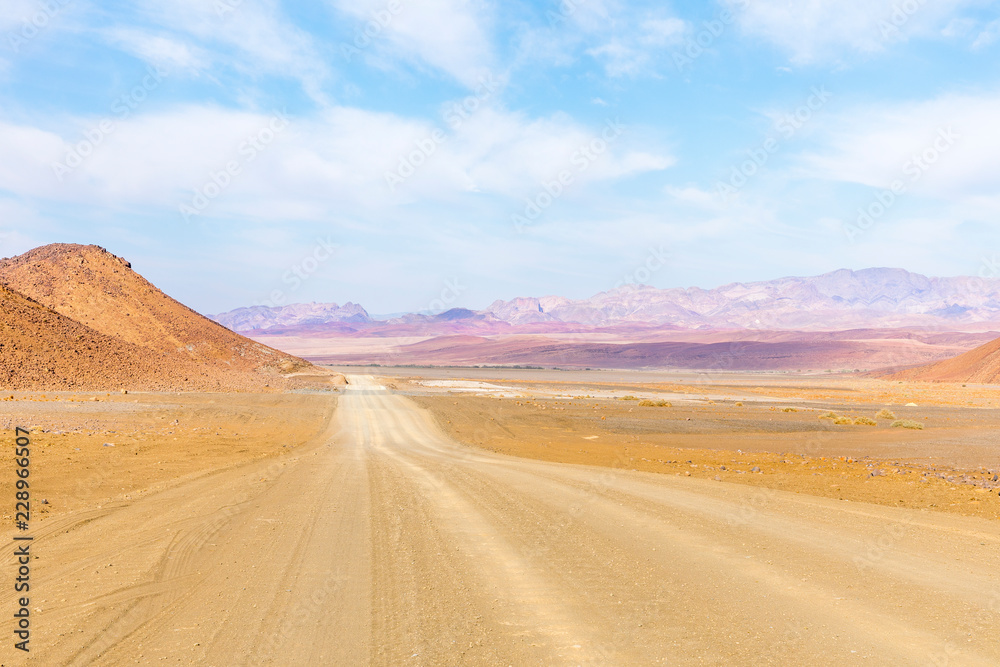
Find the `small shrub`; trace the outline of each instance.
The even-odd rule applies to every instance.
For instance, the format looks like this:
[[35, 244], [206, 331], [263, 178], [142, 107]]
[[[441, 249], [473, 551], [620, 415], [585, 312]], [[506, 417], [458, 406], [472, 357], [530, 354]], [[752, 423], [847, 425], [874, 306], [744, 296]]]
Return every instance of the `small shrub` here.
[[897, 420], [892, 423], [890, 427], [897, 428], [922, 429], [925, 427], [922, 423], [911, 420]]
[[875, 420], [868, 417], [861, 416], [855, 419], [854, 422], [855, 425], [865, 425], [874, 426], [878, 424]]
[[741, 402], [736, 402], [735, 405], [737, 407], [743, 407], [743, 403]]
[[847, 425], [854, 425], [854, 420], [847, 416], [839, 416], [834, 420], [834, 424], [842, 425], [846, 424]]
[[817, 417], [820, 419], [831, 419], [835, 420], [839, 418], [839, 415], [831, 411], [832, 412], [827, 412], [822, 414]]
[[637, 397], [631, 395], [628, 395], [621, 397], [620, 400], [627, 401], [634, 401], [638, 400]]
[[887, 409], [883, 408], [876, 414], [876, 418], [879, 419], [896, 420], [895, 414], [891, 411]]
[[798, 410], [794, 408], [788, 407], [782, 409], [782, 411], [788, 413], [794, 412], [798, 412]]
[[643, 400], [639, 402], [639, 406], [650, 407], [672, 407], [672, 404], [670, 402], [663, 400]]

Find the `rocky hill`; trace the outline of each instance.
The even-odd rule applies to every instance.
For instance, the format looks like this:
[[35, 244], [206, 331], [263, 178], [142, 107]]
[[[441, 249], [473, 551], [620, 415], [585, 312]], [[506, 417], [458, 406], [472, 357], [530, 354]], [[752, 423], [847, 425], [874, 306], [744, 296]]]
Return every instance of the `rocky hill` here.
[[1000, 338], [953, 358], [895, 373], [889, 376], [892, 379], [995, 384], [1000, 383]]
[[[287, 375], [310, 368], [310, 363], [240, 336], [175, 301], [136, 273], [128, 262], [98, 247], [55, 243], [0, 262], [0, 283], [4, 284], [4, 325], [0, 363], [0, 385], [6, 388], [102, 388], [232, 390], [257, 390], [283, 386]], [[27, 340], [34, 335], [38, 343]]]
[[7, 389], [39, 389], [43, 390], [134, 386], [136, 379], [155, 375], [155, 361], [136, 347], [95, 331], [42, 305], [0, 284], [0, 387]]

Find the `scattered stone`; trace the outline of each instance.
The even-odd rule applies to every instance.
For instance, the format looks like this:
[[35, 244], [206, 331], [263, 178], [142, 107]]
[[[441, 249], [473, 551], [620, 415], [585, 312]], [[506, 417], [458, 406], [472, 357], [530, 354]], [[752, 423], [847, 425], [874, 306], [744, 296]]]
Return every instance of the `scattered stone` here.
[[106, 447], [115, 447], [115, 445], [111, 443], [104, 443], [103, 446]]
[[760, 468], [757, 466], [755, 466], [749, 471], [757, 473], [761, 472]]
[[722, 478], [720, 476], [716, 475], [714, 478], [715, 481], [722, 481]]

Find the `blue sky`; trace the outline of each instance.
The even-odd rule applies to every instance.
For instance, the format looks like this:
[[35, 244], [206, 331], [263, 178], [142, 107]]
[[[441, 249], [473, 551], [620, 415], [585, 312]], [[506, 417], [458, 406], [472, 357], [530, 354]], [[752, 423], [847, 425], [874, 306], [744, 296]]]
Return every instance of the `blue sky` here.
[[0, 256], [56, 241], [98, 243], [121, 255], [166, 292], [205, 313], [253, 304], [352, 300], [377, 313], [487, 305], [495, 299], [552, 294], [582, 298], [626, 282], [701, 287], [872, 266], [900, 267], [930, 275], [995, 275], [1000, 197], [1000, 3], [957, 0], [721, 0], [714, 2], [363, 0], [292, 3], [275, 0], [193, 0], [98, 3], [83, 0], [8, 0], [0, 20]]

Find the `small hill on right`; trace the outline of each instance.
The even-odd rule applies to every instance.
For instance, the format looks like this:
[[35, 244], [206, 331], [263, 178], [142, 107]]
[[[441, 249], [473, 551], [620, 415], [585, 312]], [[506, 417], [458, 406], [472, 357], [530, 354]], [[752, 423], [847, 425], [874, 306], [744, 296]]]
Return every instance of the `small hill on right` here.
[[901, 380], [916, 380], [950, 382], [967, 382], [987, 384], [1000, 384], [1000, 338], [953, 358], [892, 373], [887, 378]]

